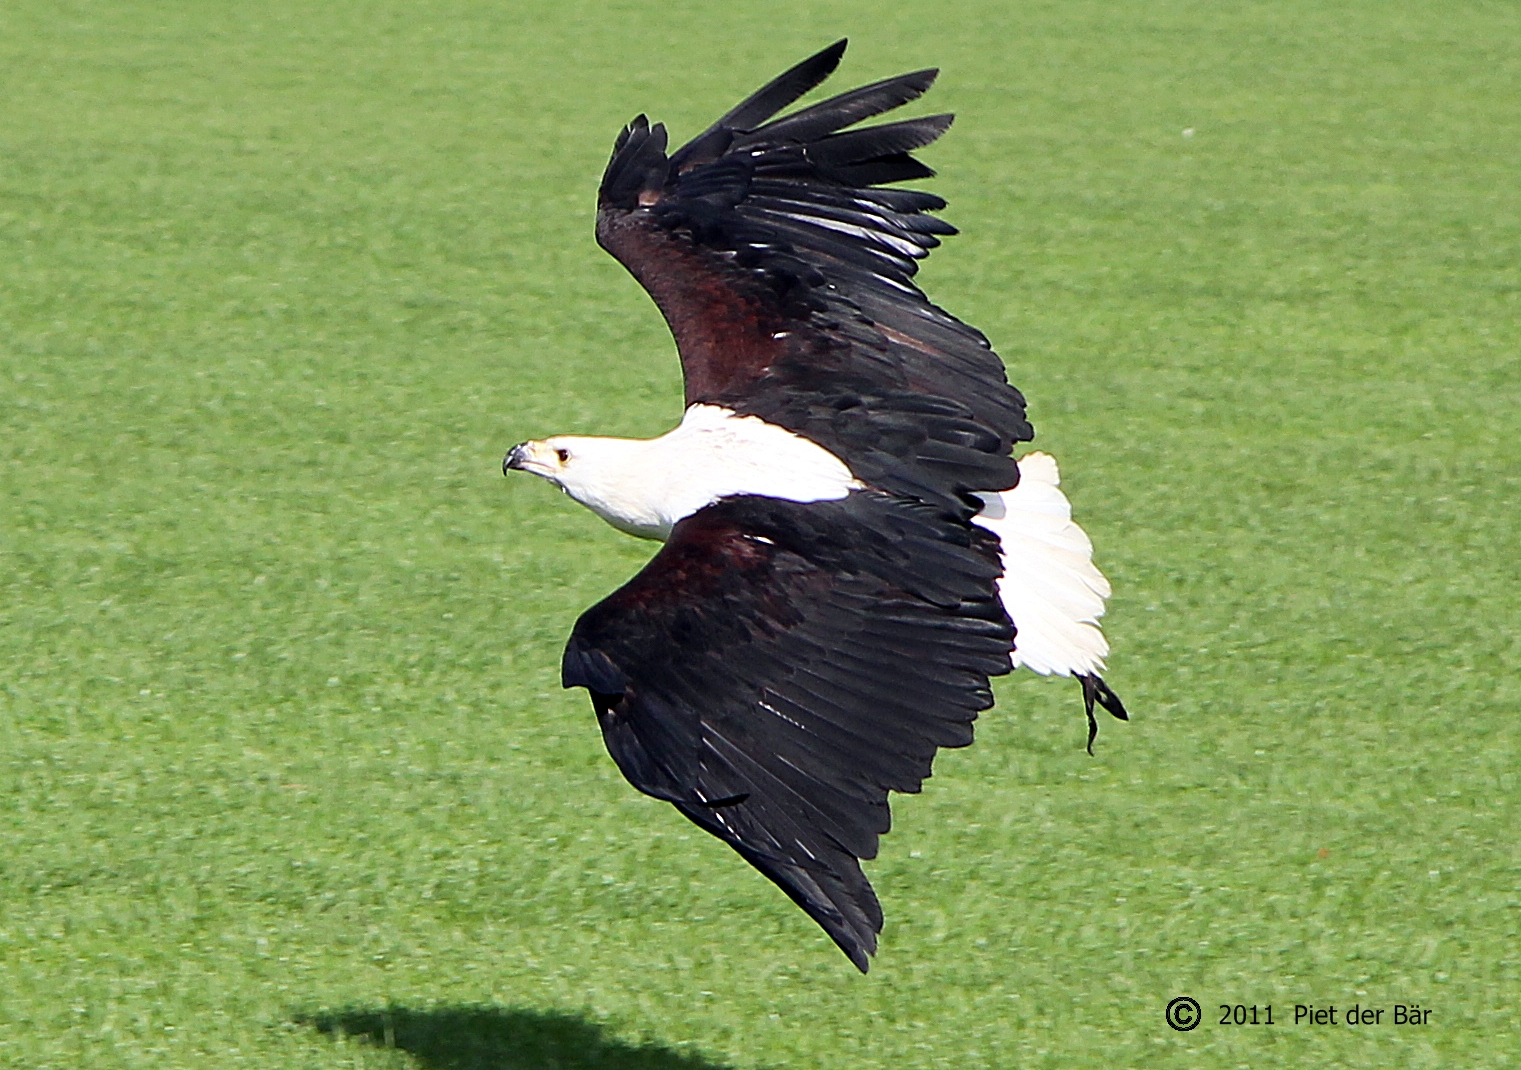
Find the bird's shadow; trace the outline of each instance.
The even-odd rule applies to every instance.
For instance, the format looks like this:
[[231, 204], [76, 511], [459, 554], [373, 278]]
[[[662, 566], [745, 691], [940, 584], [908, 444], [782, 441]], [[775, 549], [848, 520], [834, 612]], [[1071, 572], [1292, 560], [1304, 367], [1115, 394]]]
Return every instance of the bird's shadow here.
[[732, 1070], [729, 1066], [658, 1044], [630, 1044], [594, 1022], [574, 1014], [489, 1006], [456, 1006], [422, 1009], [404, 1007], [356, 1008], [297, 1015], [294, 1020], [329, 1036], [356, 1038], [378, 1047], [405, 1050], [426, 1070]]

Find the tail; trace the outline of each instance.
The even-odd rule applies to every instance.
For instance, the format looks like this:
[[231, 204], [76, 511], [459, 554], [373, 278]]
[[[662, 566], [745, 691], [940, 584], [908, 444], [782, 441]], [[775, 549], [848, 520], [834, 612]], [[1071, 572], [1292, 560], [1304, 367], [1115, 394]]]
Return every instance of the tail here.
[[1005, 572], [1000, 582], [1000, 595], [1017, 629], [1013, 661], [1016, 668], [1022, 665], [1041, 675], [1097, 675], [1103, 671], [1109, 646], [1098, 624], [1112, 588], [1092, 562], [1092, 542], [1072, 519], [1069, 502], [1059, 488], [1059, 473], [1055, 460], [1048, 454], [1033, 451], [1019, 460], [1020, 482], [1013, 490], [980, 495], [987, 504], [975, 522], [999, 536]]
[[1120, 701], [1101, 679], [1109, 646], [1098, 624], [1111, 591], [1110, 584], [1092, 562], [1092, 542], [1071, 517], [1071, 505], [1061, 491], [1058, 465], [1048, 453], [1032, 452], [1019, 459], [1020, 481], [1013, 490], [980, 495], [986, 506], [974, 522], [999, 536], [1005, 573], [998, 584], [1002, 601], [1017, 630], [1012, 658], [1015, 668], [1022, 666], [1042, 675], [1072, 675], [1082, 683], [1091, 729], [1097, 730], [1091, 713], [1094, 700], [1119, 719], [1128, 719]]

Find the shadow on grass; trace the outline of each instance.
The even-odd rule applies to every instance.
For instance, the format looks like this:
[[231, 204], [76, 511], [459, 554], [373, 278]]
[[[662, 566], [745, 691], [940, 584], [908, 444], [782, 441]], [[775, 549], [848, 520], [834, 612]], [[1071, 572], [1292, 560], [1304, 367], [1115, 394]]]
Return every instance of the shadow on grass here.
[[398, 1048], [411, 1054], [426, 1070], [732, 1070], [725, 1065], [656, 1044], [632, 1045], [609, 1034], [604, 1028], [577, 1015], [485, 1006], [418, 1009], [395, 1007], [380, 1009], [360, 1008], [297, 1016], [296, 1021], [329, 1035], [364, 1039], [378, 1048]]

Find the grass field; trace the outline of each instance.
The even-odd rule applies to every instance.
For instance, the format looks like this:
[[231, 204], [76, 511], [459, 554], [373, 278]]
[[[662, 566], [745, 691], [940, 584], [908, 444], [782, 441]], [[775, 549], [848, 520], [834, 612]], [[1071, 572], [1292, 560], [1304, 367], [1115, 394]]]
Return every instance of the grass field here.
[[[0, 22], [0, 1064], [19, 1067], [778, 1070], [782, 1068], [1499, 1067], [1521, 1063], [1521, 729], [1521, 10], [1509, 3], [603, 3], [7, 3]], [[681, 388], [667, 332], [647, 298], [590, 237], [594, 186], [617, 128], [643, 109], [688, 136], [780, 68], [849, 33], [842, 87], [929, 64], [945, 70], [924, 110], [956, 110], [958, 126], [926, 155], [962, 229], [924, 272], [930, 294], [994, 338], [1113, 580], [1111, 679], [1136, 715], [1106, 727], [1090, 759], [1075, 686], [1022, 675], [1003, 680], [973, 748], [943, 754], [924, 795], [902, 799], [872, 875], [889, 915], [880, 958], [864, 979], [774, 887], [670, 809], [628, 788], [606, 754], [583, 693], [558, 690], [559, 649], [577, 613], [630, 576], [650, 551], [536, 481], [500, 477], [506, 447], [557, 430], [653, 435], [678, 419]], [[1293, 1005], [1386, 1007], [1376, 1027], [1293, 1025]], [[1216, 1004], [1272, 1005], [1275, 1026], [1218, 1026]], [[1168, 1029], [1162, 1008], [1183, 993], [1205, 1005], [1197, 1031]], [[1428, 1026], [1392, 1026], [1394, 1003], [1432, 1009]]]

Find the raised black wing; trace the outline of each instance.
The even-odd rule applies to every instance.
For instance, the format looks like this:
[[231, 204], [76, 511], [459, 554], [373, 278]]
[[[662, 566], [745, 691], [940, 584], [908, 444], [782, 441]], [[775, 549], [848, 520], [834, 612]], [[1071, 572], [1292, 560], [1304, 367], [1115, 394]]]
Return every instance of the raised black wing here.
[[858, 860], [873, 857], [890, 821], [887, 792], [918, 792], [938, 747], [967, 745], [977, 713], [993, 704], [988, 677], [1009, 672], [1013, 630], [996, 593], [997, 542], [990, 534], [921, 503], [866, 490], [841, 500], [804, 504], [755, 496], [725, 499], [679, 522], [665, 546], [630, 583], [580, 617], [564, 654], [563, 682], [589, 690], [611, 755], [636, 789], [673, 803], [690, 820], [726, 842], [803, 907], [863, 972], [875, 948], [883, 914]]
[[934, 194], [880, 186], [934, 174], [910, 154], [946, 131], [952, 116], [939, 115], [851, 130], [845, 128], [913, 100], [931, 86], [937, 71], [919, 71], [866, 86], [768, 122], [773, 115], [828, 77], [845, 49], [843, 40], [782, 74], [669, 157], [665, 128], [639, 117], [620, 135], [600, 186], [597, 240], [629, 269], [656, 301], [677, 340], [688, 402], [722, 405], [778, 423], [831, 449], [866, 483], [970, 514], [978, 507], [968, 492], [1007, 489], [1019, 479], [1010, 447], [1033, 436], [1021, 394], [1008, 383], [1003, 365], [982, 334], [929, 302], [913, 280], [919, 260], [956, 228], [927, 213], [945, 206]]

